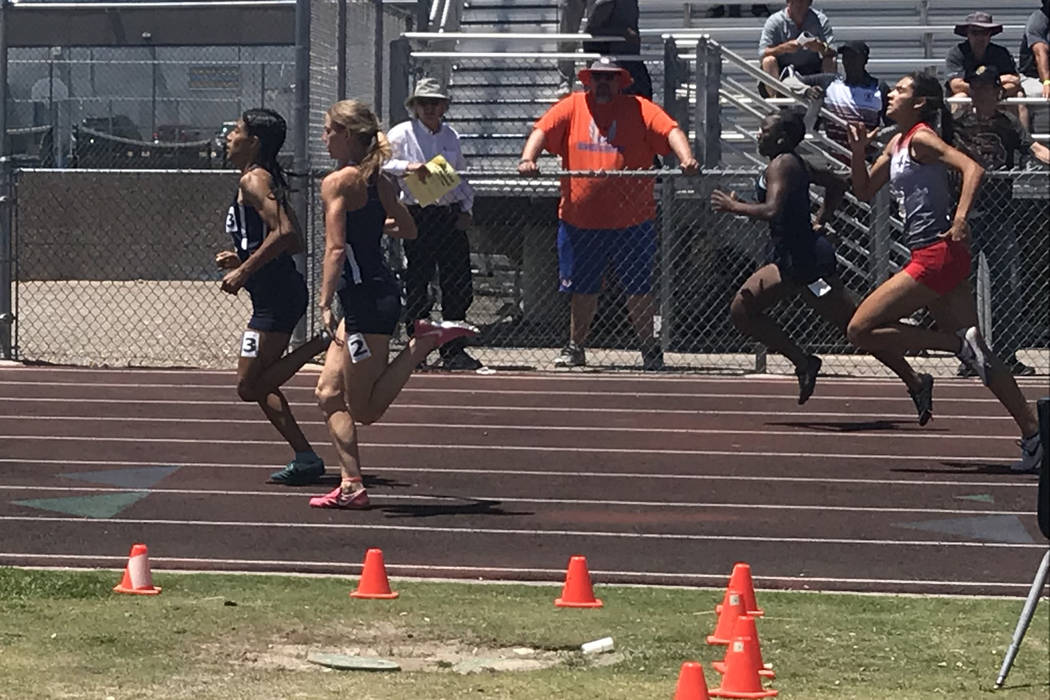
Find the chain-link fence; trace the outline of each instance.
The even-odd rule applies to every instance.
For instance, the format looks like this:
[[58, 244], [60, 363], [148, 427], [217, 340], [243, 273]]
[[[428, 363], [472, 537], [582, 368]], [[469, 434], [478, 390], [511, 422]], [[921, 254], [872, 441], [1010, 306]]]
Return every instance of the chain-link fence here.
[[[471, 175], [476, 197], [471, 221], [454, 205], [413, 209], [422, 235], [415, 241], [387, 241], [390, 265], [403, 285], [406, 323], [418, 317], [465, 318], [483, 329], [467, 352], [491, 367], [550, 368], [565, 363], [561, 351], [574, 335], [582, 339], [587, 368], [639, 369], [660, 350], [667, 369], [716, 372], [791, 371], [786, 359], [766, 354], [733, 326], [728, 308], [737, 288], [769, 257], [766, 224], [710, 210], [710, 192], [717, 187], [750, 199], [757, 171], [716, 171], [694, 178], [663, 170], [565, 178], [565, 186], [579, 188], [589, 206], [558, 212], [560, 181], [548, 174], [532, 179], [507, 171]], [[18, 351], [21, 359], [81, 364], [230, 366], [250, 310], [246, 293], [234, 298], [219, 292], [213, 253], [229, 246], [219, 225], [237, 187], [234, 173], [110, 173], [33, 170], [18, 175], [16, 217]], [[1003, 182], [991, 209], [975, 213], [975, 282], [986, 331], [1001, 354], [1047, 373], [1048, 221], [1044, 172], [991, 173], [984, 187]], [[829, 371], [862, 376], [887, 374], [885, 368], [848, 345], [840, 329], [829, 326], [799, 298], [787, 300], [768, 312], [804, 347], [823, 356]], [[873, 250], [884, 248], [890, 272], [906, 259], [897, 224], [879, 228], [840, 225], [834, 228], [839, 274], [856, 297], [869, 293], [880, 276]], [[306, 268], [311, 300], [317, 299], [323, 243], [323, 215], [317, 179], [313, 179]], [[917, 367], [944, 376], [956, 373], [957, 363], [949, 354], [910, 358]], [[308, 334], [319, 328], [314, 305], [310, 305]]]
[[[200, 168], [224, 168], [225, 133], [245, 109], [262, 106], [274, 109], [293, 120], [294, 47], [288, 46], [173, 47], [125, 46], [115, 47], [10, 48], [8, 62], [8, 129], [11, 151], [25, 164], [38, 167], [123, 168], [133, 169]], [[290, 122], [290, 133], [297, 127]]]

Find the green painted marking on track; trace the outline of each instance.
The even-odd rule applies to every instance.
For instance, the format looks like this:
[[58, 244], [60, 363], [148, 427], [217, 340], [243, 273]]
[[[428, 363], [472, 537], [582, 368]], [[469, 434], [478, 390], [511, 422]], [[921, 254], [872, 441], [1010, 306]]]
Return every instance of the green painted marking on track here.
[[93, 518], [109, 518], [115, 516], [125, 509], [148, 495], [148, 492], [111, 493], [89, 496], [24, 500], [11, 502], [15, 504], [56, 512]]

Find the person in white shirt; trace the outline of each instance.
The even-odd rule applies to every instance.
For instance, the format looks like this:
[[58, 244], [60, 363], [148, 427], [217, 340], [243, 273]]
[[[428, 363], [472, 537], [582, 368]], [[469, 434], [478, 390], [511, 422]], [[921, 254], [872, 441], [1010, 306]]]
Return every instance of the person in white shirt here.
[[[391, 128], [388, 136], [393, 156], [382, 169], [400, 180], [402, 200], [407, 206], [417, 225], [418, 235], [415, 240], [405, 240], [404, 246], [407, 259], [405, 316], [408, 333], [412, 334], [415, 321], [429, 317], [433, 304], [429, 294], [429, 286], [436, 269], [440, 288], [443, 320], [464, 321], [473, 299], [472, 277], [467, 229], [471, 224], [474, 193], [470, 185], [464, 180], [434, 204], [420, 206], [406, 187], [403, 178], [413, 172], [426, 179], [426, 163], [440, 154], [458, 172], [466, 168], [457, 132], [442, 121], [451, 101], [435, 78], [421, 78], [405, 104], [412, 118]], [[454, 342], [441, 347], [443, 367], [450, 370], [476, 370], [483, 365], [465, 351], [465, 341]]]

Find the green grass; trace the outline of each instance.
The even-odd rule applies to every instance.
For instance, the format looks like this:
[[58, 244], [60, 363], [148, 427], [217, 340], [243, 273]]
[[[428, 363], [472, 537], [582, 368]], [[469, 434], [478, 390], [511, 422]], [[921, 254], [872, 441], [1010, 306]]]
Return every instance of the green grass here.
[[[215, 575], [155, 574], [155, 583], [165, 588], [158, 597], [122, 596], [109, 591], [120, 577], [112, 572], [47, 572], [0, 568], [0, 698], [279, 698], [352, 697], [356, 699], [563, 698], [671, 698], [680, 664], [687, 659], [703, 661], [709, 687], [720, 679], [708, 665], [725, 651], [702, 643], [714, 624], [713, 606], [721, 599], [720, 591], [598, 586], [606, 607], [596, 611], [555, 609], [556, 586], [486, 585], [396, 581], [401, 597], [393, 601], [350, 600], [351, 579]], [[767, 613], [758, 623], [764, 659], [778, 671], [772, 685], [786, 698], [924, 699], [986, 697], [1045, 700], [1050, 694], [1050, 619], [1043, 599], [1004, 690], [989, 694], [1022, 606], [1021, 600], [869, 596], [759, 592], [759, 601]], [[520, 646], [553, 651], [562, 663], [547, 670], [462, 675], [445, 670], [376, 674], [334, 672], [301, 663], [308, 650], [357, 651], [384, 656], [421, 656], [449, 647], [484, 656], [487, 649]], [[601, 667], [576, 651], [581, 643], [604, 636], [614, 637], [618, 662]]]

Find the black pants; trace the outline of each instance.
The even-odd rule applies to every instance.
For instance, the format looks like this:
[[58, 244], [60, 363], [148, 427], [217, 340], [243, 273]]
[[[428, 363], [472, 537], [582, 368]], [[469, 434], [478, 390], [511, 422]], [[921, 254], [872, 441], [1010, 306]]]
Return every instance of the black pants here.
[[[463, 321], [473, 300], [473, 293], [469, 243], [466, 231], [460, 229], [455, 225], [460, 212], [458, 205], [444, 206], [408, 207], [417, 225], [417, 239], [404, 241], [407, 264], [405, 275], [406, 298], [405, 315], [410, 334], [415, 320], [428, 317], [433, 307], [429, 294], [429, 285], [436, 271], [441, 294], [442, 316], [444, 320]], [[454, 341], [441, 348], [442, 357], [461, 350], [465, 343]]]

